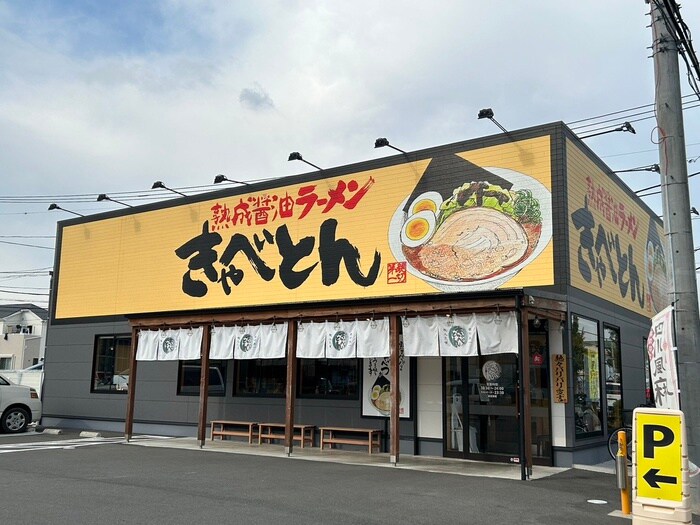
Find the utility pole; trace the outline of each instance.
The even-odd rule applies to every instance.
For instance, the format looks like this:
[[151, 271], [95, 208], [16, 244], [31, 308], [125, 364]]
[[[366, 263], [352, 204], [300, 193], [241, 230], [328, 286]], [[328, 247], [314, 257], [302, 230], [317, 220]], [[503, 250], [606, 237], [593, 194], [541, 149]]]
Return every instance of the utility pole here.
[[[700, 379], [700, 317], [696, 279], [685, 144], [678, 60], [678, 46], [674, 33], [668, 28], [674, 14], [668, 11], [661, 0], [646, 0], [651, 2], [651, 12], [653, 41], [652, 46], [656, 88], [655, 101], [659, 145], [661, 186], [663, 201], [664, 227], [670, 255], [672, 286], [671, 300], [675, 309], [675, 326], [681, 407], [685, 415], [689, 458], [694, 463], [700, 465]], [[690, 479], [691, 504], [693, 512], [700, 513], [699, 476]]]

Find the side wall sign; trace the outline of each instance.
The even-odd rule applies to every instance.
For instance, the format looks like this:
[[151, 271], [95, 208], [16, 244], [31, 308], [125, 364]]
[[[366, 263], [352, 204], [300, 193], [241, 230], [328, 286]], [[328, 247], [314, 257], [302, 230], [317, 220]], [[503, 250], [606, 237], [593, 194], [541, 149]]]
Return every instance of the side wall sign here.
[[669, 266], [667, 262], [667, 251], [661, 224], [608, 176], [582, 151], [572, 141], [567, 141], [567, 175], [570, 257], [570, 273], [572, 286], [622, 306], [637, 313], [650, 317], [664, 309], [669, 303]]

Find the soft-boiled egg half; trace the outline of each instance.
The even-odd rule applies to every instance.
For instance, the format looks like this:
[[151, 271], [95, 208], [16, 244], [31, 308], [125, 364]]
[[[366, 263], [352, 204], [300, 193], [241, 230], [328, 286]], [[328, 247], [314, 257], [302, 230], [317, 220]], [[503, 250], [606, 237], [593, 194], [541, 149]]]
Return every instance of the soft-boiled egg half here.
[[402, 228], [401, 235], [401, 240], [404, 245], [408, 247], [416, 247], [421, 245], [431, 238], [436, 228], [436, 217], [435, 213], [429, 210], [422, 210], [408, 217]]
[[442, 197], [437, 191], [429, 191], [421, 194], [414, 199], [408, 210], [408, 216], [412, 215], [422, 211], [430, 211], [437, 216], [443, 201]]

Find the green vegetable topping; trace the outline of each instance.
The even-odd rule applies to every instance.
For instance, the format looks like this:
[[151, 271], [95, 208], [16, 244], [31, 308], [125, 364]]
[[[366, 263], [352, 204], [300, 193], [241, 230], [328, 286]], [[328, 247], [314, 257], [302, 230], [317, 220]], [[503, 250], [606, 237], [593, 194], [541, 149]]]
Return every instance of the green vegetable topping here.
[[539, 201], [533, 197], [531, 190], [519, 190], [515, 191], [503, 189], [501, 186], [489, 184], [485, 182], [477, 182], [471, 181], [455, 189], [452, 196], [441, 204], [438, 220], [438, 228], [450, 215], [461, 210], [476, 207], [484, 207], [493, 209], [506, 214], [521, 223], [541, 224], [542, 219]]

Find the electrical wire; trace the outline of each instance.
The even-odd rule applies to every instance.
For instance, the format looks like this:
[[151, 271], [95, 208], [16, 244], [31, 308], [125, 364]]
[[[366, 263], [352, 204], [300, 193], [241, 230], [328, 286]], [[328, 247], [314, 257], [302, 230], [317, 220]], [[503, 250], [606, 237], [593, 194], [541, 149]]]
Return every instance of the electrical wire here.
[[[87, 194], [32, 195], [8, 196], [0, 196], [0, 203], [7, 204], [36, 204], [58, 202], [61, 206], [65, 203], [91, 203], [96, 202], [96, 198], [95, 194], [91, 193]], [[137, 191], [133, 191], [111, 192], [107, 194], [114, 199], [127, 202], [146, 201], [158, 202], [172, 198], [166, 189], [157, 194], [151, 193], [144, 193], [142, 189]], [[207, 184], [172, 188], [188, 195], [195, 195], [208, 192], [215, 188], [219, 189], [222, 185]], [[254, 183], [285, 178], [283, 177], [267, 177], [245, 181], [248, 183]]]
[[[651, 189], [659, 188], [663, 185], [661, 184], [658, 184], [651, 186], [634, 191], [636, 192], [634, 193], [638, 194]], [[700, 172], [695, 172], [693, 173], [688, 175], [687, 178], [690, 178], [700, 174]], [[640, 195], [640, 197], [643, 196], [647, 196], [645, 195]]]
[[41, 296], [49, 296], [49, 293], [24, 292], [18, 292], [10, 290], [0, 289], [0, 293], [4, 293], [16, 295], [22, 295]]
[[[48, 308], [48, 299], [32, 299], [30, 304], [37, 306], [41, 306], [46, 305]], [[14, 305], [18, 303], [18, 300], [6, 299], [0, 298], [0, 305], [5, 306]], [[25, 301], [28, 302], [30, 301]]]
[[700, 65], [692, 45], [692, 41], [688, 27], [683, 21], [678, 4], [673, 0], [663, 0], [663, 7], [659, 0], [653, 0], [656, 9], [661, 15], [664, 21], [666, 28], [673, 38], [678, 53], [684, 61], [686, 65], [688, 80], [690, 86], [696, 96], [700, 99], [700, 91], [692, 73], [694, 70], [699, 79], [700, 77]]
[[[611, 158], [623, 156], [636, 155], [643, 153], [658, 152], [658, 148], [653, 148], [655, 149], [641, 150], [636, 151], [617, 154], [607, 155], [599, 157], [602, 159], [607, 158]], [[693, 146], [697, 146], [700, 145], [700, 142], [694, 143], [686, 144], [686, 148]]]
[[39, 235], [0, 235], [0, 238], [5, 239], [9, 238], [30, 239], [55, 239], [55, 236]]
[[[611, 124], [599, 128], [589, 129], [585, 130], [586, 133], [593, 133], [599, 131], [606, 130], [615, 127], [619, 122], [618, 120], [615, 124]], [[648, 116], [636, 119], [632, 119], [625, 121], [631, 123], [639, 122], [651, 119], [656, 117], [653, 111], [652, 114]], [[696, 103], [696, 104], [682, 108], [686, 110], [695, 108], [700, 107], [700, 103]]]
[[5, 244], [19, 246], [38, 248], [43, 249], [52, 250], [56, 249], [54, 247], [50, 247], [37, 245], [22, 243], [0, 240], [0, 243]]
[[[622, 120], [629, 120], [631, 123], [630, 117], [654, 114], [654, 104], [653, 103], [641, 107], [650, 107], [653, 109], [641, 112], [629, 114], [623, 116], [582, 125], [578, 126], [571, 126], [570, 123], [566, 123], [573, 131], [611, 122], [618, 123]], [[698, 106], [690, 106], [697, 100], [689, 100], [681, 103], [685, 109], [690, 109]], [[600, 117], [594, 117], [590, 119], [583, 119], [586, 120], [594, 120], [606, 116], [604, 115]], [[624, 111], [608, 114], [613, 115], [617, 113], [623, 113], [631, 110], [622, 110]], [[694, 97], [694, 95], [687, 95], [681, 98]], [[586, 132], [591, 132], [596, 130], [586, 130]]]
[[49, 266], [50, 267], [44, 267], [35, 269], [21, 270], [0, 271], [0, 274], [4, 274], [25, 273], [36, 273], [48, 271], [52, 270], [53, 267]]
[[15, 290], [48, 290], [48, 287], [19, 287], [13, 286], [3, 285], [3, 288]]
[[[699, 79], [700, 77], [700, 66], [697, 57], [693, 48], [691, 35], [688, 27], [683, 20], [680, 12], [679, 5], [673, 0], [664, 0], [665, 5], [670, 14], [670, 23], [672, 27], [668, 27], [669, 18], [664, 17], [669, 31], [675, 33], [675, 38], [679, 53], [683, 59], [686, 65], [688, 75], [689, 85], [700, 99], [700, 93], [695, 79], [692, 75], [693, 70]], [[658, 2], [656, 4], [658, 8]]]

